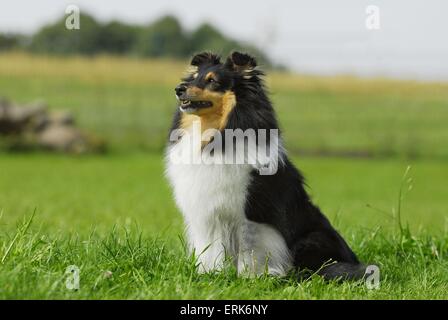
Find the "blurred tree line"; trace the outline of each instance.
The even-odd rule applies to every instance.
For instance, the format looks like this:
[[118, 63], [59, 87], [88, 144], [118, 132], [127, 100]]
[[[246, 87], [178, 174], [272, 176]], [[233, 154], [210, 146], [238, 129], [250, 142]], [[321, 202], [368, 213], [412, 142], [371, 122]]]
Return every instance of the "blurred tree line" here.
[[0, 51], [15, 49], [21, 49], [36, 53], [65, 55], [76, 54], [87, 55], [104, 54], [129, 55], [141, 57], [160, 57], [183, 58], [189, 57], [195, 52], [206, 50], [214, 51], [222, 54], [226, 54], [233, 50], [242, 50], [256, 55], [263, 64], [270, 65], [267, 56], [257, 48], [249, 44], [242, 43], [227, 37], [212, 25], [205, 23], [191, 32], [185, 31], [175, 16], [165, 16], [148, 25], [131, 25], [116, 21], [103, 24], [98, 22], [92, 16], [84, 14], [80, 16], [80, 30], [68, 30], [65, 26], [65, 17], [52, 24], [47, 25], [31, 36], [8, 34], [0, 34]]

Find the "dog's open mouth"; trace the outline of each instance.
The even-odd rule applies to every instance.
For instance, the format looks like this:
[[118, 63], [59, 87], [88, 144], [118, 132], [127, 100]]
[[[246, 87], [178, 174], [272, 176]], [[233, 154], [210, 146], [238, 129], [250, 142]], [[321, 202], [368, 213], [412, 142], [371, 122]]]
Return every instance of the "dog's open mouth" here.
[[199, 109], [211, 107], [213, 105], [211, 101], [200, 101], [184, 100], [180, 100], [180, 107], [182, 111], [193, 111]]

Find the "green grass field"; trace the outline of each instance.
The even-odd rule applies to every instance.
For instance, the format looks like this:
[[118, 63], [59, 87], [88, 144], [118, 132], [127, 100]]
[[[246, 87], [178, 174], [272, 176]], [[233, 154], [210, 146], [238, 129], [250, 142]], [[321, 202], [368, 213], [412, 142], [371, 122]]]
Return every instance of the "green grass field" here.
[[[102, 155], [71, 156], [39, 153], [0, 153], [0, 298], [120, 299], [125, 298], [154, 299], [182, 298], [231, 299], [391, 299], [448, 298], [448, 202], [446, 188], [448, 176], [448, 85], [382, 80], [360, 80], [348, 77], [322, 78], [275, 73], [268, 80], [292, 158], [307, 178], [313, 198], [342, 233], [363, 261], [376, 263], [381, 269], [380, 290], [368, 290], [363, 283], [325, 283], [318, 276], [299, 283], [292, 277], [279, 279], [266, 276], [254, 279], [237, 278], [232, 268], [216, 274], [198, 275], [195, 270], [195, 261], [186, 255], [182, 243], [182, 218], [175, 206], [163, 174], [162, 148], [175, 102], [171, 93], [184, 64], [170, 61], [137, 61], [105, 57], [90, 60], [79, 58], [64, 59], [30, 57], [22, 54], [0, 55], [0, 94], [19, 102], [28, 102], [41, 97], [53, 108], [72, 110], [83, 127], [104, 138], [110, 145], [110, 152]], [[66, 268], [71, 265], [80, 267], [80, 289], [72, 292], [66, 288]], [[404, 192], [399, 202], [399, 189]], [[411, 170], [402, 178], [409, 165]]]

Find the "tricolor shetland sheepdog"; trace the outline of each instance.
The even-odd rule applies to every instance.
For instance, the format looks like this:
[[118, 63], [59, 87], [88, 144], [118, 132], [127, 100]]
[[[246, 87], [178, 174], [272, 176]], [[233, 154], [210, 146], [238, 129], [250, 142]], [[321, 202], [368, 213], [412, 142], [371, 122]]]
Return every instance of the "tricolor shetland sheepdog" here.
[[[187, 74], [174, 90], [179, 104], [174, 117], [166, 154], [166, 172], [173, 189], [176, 202], [184, 216], [189, 244], [198, 258], [200, 271], [205, 272], [221, 269], [228, 262], [233, 263], [241, 275], [255, 275], [267, 272], [274, 275], [285, 275], [291, 271], [320, 274], [327, 279], [358, 279], [364, 276], [365, 268], [344, 240], [311, 200], [304, 187], [304, 179], [288, 158], [283, 149], [280, 136], [270, 133], [279, 131], [276, 116], [263, 84], [263, 72], [259, 70], [255, 58], [247, 54], [234, 52], [222, 63], [220, 57], [207, 51], [194, 56]], [[230, 139], [227, 132], [244, 133], [240, 140], [235, 133]], [[228, 142], [236, 142], [244, 140], [242, 149]], [[245, 134], [250, 129], [257, 135]]]

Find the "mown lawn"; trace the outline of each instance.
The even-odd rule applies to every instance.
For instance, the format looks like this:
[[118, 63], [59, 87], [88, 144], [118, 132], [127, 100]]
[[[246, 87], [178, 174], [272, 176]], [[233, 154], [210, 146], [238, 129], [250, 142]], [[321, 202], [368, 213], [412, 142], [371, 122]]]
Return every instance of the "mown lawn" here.
[[[0, 201], [2, 209], [0, 240], [0, 298], [191, 298], [280, 299], [329, 298], [333, 299], [370, 298], [400, 299], [405, 298], [448, 298], [448, 235], [446, 229], [446, 200], [444, 192], [436, 187], [444, 184], [448, 174], [443, 163], [436, 161], [414, 160], [409, 175], [413, 181], [404, 180], [403, 190], [408, 190], [409, 184], [414, 185], [402, 202], [402, 231], [397, 219], [398, 194], [408, 162], [396, 160], [384, 160], [299, 158], [295, 162], [306, 172], [313, 197], [338, 227], [363, 261], [376, 263], [381, 269], [380, 289], [373, 291], [358, 283], [325, 283], [317, 277], [305, 282], [297, 282], [293, 276], [283, 279], [264, 277], [257, 279], [238, 279], [232, 269], [212, 275], [198, 275], [195, 271], [195, 262], [187, 257], [182, 244], [182, 220], [174, 205], [163, 175], [162, 156], [138, 153], [130, 155], [72, 157], [38, 154], [30, 155], [1, 155], [0, 160], [3, 169], [0, 173]], [[75, 292], [65, 288], [66, 268], [73, 264], [80, 268], [80, 289]], [[35, 210], [36, 214], [29, 228], [23, 226]]]
[[[69, 156], [39, 153], [0, 153], [0, 298], [137, 298], [314, 299], [389, 299], [448, 298], [448, 204], [446, 186], [448, 175], [448, 85], [384, 80], [361, 80], [348, 77], [323, 78], [274, 73], [267, 79], [279, 116], [288, 149], [294, 161], [305, 174], [313, 198], [342, 233], [363, 261], [376, 263], [381, 269], [380, 290], [368, 290], [363, 283], [324, 283], [318, 276], [299, 283], [293, 276], [281, 279], [265, 276], [258, 279], [241, 279], [230, 269], [217, 274], [197, 275], [194, 262], [184, 251], [182, 239], [183, 225], [164, 178], [162, 151], [174, 106], [173, 89], [185, 64], [171, 61], [144, 61], [106, 57], [91, 59], [33, 57], [18, 53], [0, 55], [0, 95], [21, 103], [41, 99], [46, 100], [51, 108], [72, 110], [80, 126], [105, 139], [109, 145], [109, 152], [102, 155]], [[80, 289], [72, 292], [65, 287], [66, 270], [71, 264], [80, 268]], [[399, 202], [400, 188], [404, 198]], [[410, 165], [407, 177], [402, 177]]]

